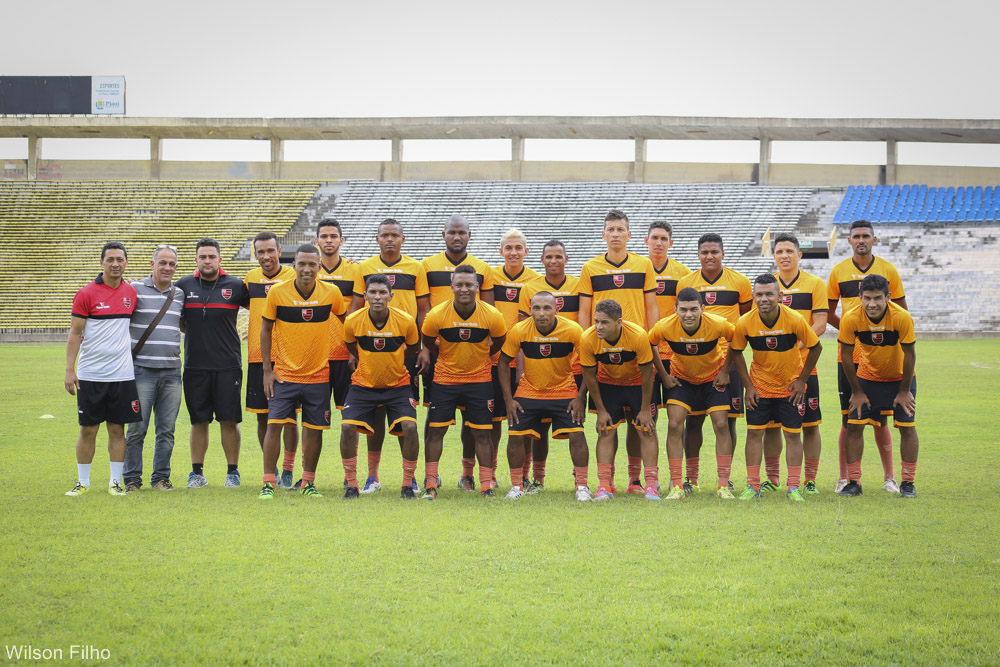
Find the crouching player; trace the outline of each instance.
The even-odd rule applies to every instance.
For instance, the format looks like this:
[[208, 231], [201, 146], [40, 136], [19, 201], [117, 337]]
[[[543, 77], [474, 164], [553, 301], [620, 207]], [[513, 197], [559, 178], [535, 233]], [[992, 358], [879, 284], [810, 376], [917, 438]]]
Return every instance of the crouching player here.
[[587, 389], [596, 408], [598, 437], [597, 452], [599, 488], [593, 500], [609, 500], [614, 496], [611, 490], [617, 426], [625, 421], [627, 410], [632, 419], [630, 425], [638, 433], [645, 479], [645, 499], [660, 501], [656, 487], [658, 474], [657, 462], [658, 446], [655, 425], [655, 406], [652, 400], [654, 361], [659, 361], [658, 354], [654, 355], [646, 331], [637, 324], [622, 320], [622, 308], [615, 300], [607, 299], [596, 304], [594, 315], [594, 325], [584, 332], [580, 348], [580, 360]]
[[849, 361], [840, 363], [851, 388], [847, 432], [847, 462], [849, 482], [839, 494], [852, 497], [863, 493], [860, 482], [863, 447], [863, 429], [868, 423], [876, 426], [883, 411], [893, 411], [894, 426], [899, 429], [902, 472], [901, 497], [916, 497], [914, 482], [918, 453], [918, 439], [915, 427], [915, 338], [912, 318], [904, 308], [890, 301], [890, 286], [887, 278], [873, 273], [860, 282], [861, 305], [848, 312], [841, 320], [839, 340], [843, 359], [851, 360], [855, 343], [860, 344], [860, 362], [857, 371]]
[[680, 500], [685, 496], [682, 474], [683, 450], [683, 434], [687, 415], [709, 415], [715, 433], [718, 480], [717, 494], [720, 499], [735, 499], [729, 487], [733, 448], [728, 426], [729, 396], [728, 390], [729, 372], [725, 350], [719, 340], [732, 341], [735, 327], [726, 319], [706, 312], [700, 292], [688, 286], [679, 292], [674, 305], [675, 313], [660, 320], [650, 332], [650, 342], [654, 345], [667, 344], [672, 352], [670, 374], [664, 382], [667, 392], [666, 404], [668, 417], [667, 451], [672, 488], [666, 496], [666, 500]]
[[[820, 355], [822, 347], [815, 333], [801, 315], [780, 303], [781, 296], [776, 278], [770, 274], [762, 274], [755, 279], [752, 297], [757, 308], [742, 316], [738, 321], [730, 350], [745, 388], [748, 430], [745, 453], [748, 483], [739, 500], [747, 500], [761, 497], [760, 469], [764, 431], [772, 424], [780, 424], [785, 437], [788, 493], [788, 498], [797, 501], [805, 501], [799, 489], [802, 466], [803, 449], [801, 435], [805, 406], [806, 382]], [[753, 349], [753, 359], [749, 373], [742, 352], [748, 346]], [[799, 350], [800, 343], [810, 350], [804, 361]]]
[[573, 461], [577, 501], [593, 500], [587, 484], [589, 451], [582, 425], [585, 418], [584, 398], [574, 382], [573, 361], [579, 347], [583, 332], [578, 323], [559, 317], [556, 298], [548, 291], [540, 291], [530, 299], [530, 319], [519, 322], [509, 331], [500, 355], [499, 368], [505, 368], [519, 351], [523, 353], [524, 369], [516, 394], [512, 397], [509, 373], [499, 373], [499, 382], [505, 403], [508, 423], [508, 445], [507, 452], [512, 484], [507, 499], [517, 499], [525, 495], [523, 488], [525, 444], [527, 438], [539, 438], [547, 430], [542, 420], [551, 419], [553, 439], [569, 439], [571, 457]]
[[344, 340], [350, 354], [357, 359], [357, 367], [353, 374], [342, 416], [341, 455], [348, 485], [343, 499], [358, 498], [357, 465], [358, 430], [372, 436], [376, 429], [376, 420], [384, 411], [390, 434], [401, 436], [403, 475], [401, 495], [402, 499], [417, 499], [412, 486], [419, 450], [416, 422], [416, 403], [410, 388], [410, 375], [404, 359], [416, 353], [419, 342], [419, 335], [415, 319], [404, 311], [388, 305], [393, 297], [388, 275], [374, 274], [366, 278], [364, 296], [368, 306], [351, 314], [344, 324]]

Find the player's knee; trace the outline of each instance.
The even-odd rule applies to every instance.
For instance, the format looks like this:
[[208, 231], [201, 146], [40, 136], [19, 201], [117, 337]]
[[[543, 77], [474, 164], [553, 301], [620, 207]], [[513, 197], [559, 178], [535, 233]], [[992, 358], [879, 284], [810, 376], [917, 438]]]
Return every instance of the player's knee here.
[[404, 437], [415, 437], [417, 434], [417, 427], [415, 422], [409, 421], [404, 421], [399, 425]]

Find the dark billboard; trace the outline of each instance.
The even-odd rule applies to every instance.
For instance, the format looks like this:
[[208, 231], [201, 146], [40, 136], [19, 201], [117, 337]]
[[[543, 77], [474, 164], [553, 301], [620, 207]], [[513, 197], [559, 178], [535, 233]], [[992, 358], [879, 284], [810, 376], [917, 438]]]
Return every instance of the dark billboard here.
[[0, 76], [0, 115], [67, 114], [125, 114], [125, 87], [124, 76]]

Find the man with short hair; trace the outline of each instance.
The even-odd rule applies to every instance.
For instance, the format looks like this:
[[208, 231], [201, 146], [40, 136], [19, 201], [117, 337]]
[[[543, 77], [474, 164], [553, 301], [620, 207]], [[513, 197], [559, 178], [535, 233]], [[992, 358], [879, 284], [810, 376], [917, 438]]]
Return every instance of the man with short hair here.
[[479, 288], [476, 270], [468, 264], [460, 264], [451, 274], [454, 299], [432, 308], [425, 318], [422, 330], [424, 348], [420, 353], [420, 365], [426, 367], [436, 358], [433, 382], [431, 386], [425, 449], [425, 499], [435, 500], [438, 492], [438, 463], [442, 452], [444, 435], [454, 421], [455, 409], [464, 407], [463, 421], [473, 433], [475, 451], [480, 467], [480, 492], [485, 497], [493, 497], [493, 450], [490, 435], [492, 428], [493, 394], [490, 370], [492, 356], [503, 347], [507, 329], [502, 315], [492, 305], [477, 299]]
[[[319, 280], [337, 287], [348, 306], [352, 301], [354, 284], [359, 272], [357, 264], [340, 256], [341, 248], [346, 239], [342, 232], [340, 223], [332, 218], [325, 218], [318, 224], [316, 242], [321, 252], [321, 269], [318, 276]], [[343, 318], [330, 318], [330, 357], [329, 361], [330, 381], [333, 402], [338, 410], [342, 410], [350, 384], [350, 378], [353, 370], [351, 358], [343, 339]]]
[[321, 497], [315, 486], [315, 474], [322, 447], [322, 431], [330, 428], [331, 419], [329, 374], [330, 318], [344, 318], [346, 307], [340, 292], [336, 287], [318, 279], [322, 268], [319, 249], [309, 244], [297, 247], [294, 261], [295, 279], [277, 284], [269, 290], [262, 316], [261, 339], [264, 390], [269, 402], [268, 424], [263, 450], [263, 484], [258, 498], [265, 500], [273, 499], [276, 479], [274, 472], [278, 455], [280, 435], [284, 424], [295, 424], [297, 410], [301, 405], [302, 423], [303, 474], [299, 491], [304, 496]]
[[[829, 310], [829, 324], [840, 329], [840, 319], [852, 309], [860, 305], [860, 282], [869, 275], [882, 275], [889, 283], [891, 300], [902, 308], [907, 309], [904, 289], [896, 266], [884, 259], [874, 255], [873, 250], [878, 241], [871, 222], [864, 220], [857, 220], [850, 224], [848, 242], [852, 249], [852, 256], [840, 262], [833, 267], [827, 282]], [[876, 444], [884, 472], [884, 489], [892, 494], [899, 491], [894, 472], [891, 433], [884, 415], [879, 415], [873, 424]], [[838, 364], [838, 390], [841, 404], [842, 426], [838, 441], [840, 473], [836, 489], [839, 493], [848, 483], [846, 447], [850, 389], [844, 369]], [[855, 348], [855, 370], [860, 362], [860, 348]], [[837, 314], [838, 300], [841, 304], [841, 313]], [[838, 362], [841, 349], [838, 345]]]
[[388, 275], [376, 273], [367, 277], [365, 292], [366, 307], [352, 313], [345, 322], [345, 341], [350, 352], [358, 361], [343, 414], [340, 447], [348, 485], [344, 499], [359, 497], [357, 478], [357, 431], [373, 432], [376, 421], [388, 419], [390, 433], [399, 436], [403, 464], [402, 499], [416, 499], [413, 483], [419, 452], [416, 421], [416, 402], [411, 393], [410, 374], [405, 361], [406, 356], [414, 356], [419, 346], [420, 338], [415, 319], [403, 310], [389, 305], [394, 296]]
[[[653, 265], [656, 283], [656, 298], [659, 316], [661, 320], [674, 314], [674, 308], [678, 280], [692, 272], [689, 268], [677, 260], [669, 256], [669, 249], [673, 246], [672, 227], [667, 221], [654, 221], [649, 226], [644, 242], [648, 249], [648, 257]], [[667, 408], [667, 389], [657, 376], [654, 382], [653, 397], [659, 408]], [[670, 371], [671, 346], [664, 340], [659, 347], [659, 357], [668, 374]], [[655, 323], [650, 322], [649, 327], [650, 331]]]
[[[296, 278], [292, 266], [280, 264], [281, 250], [274, 232], [264, 231], [257, 234], [251, 245], [260, 267], [250, 270], [243, 281], [248, 292], [249, 304], [249, 315], [247, 329], [248, 362], [246, 394], [246, 411], [257, 414], [257, 436], [262, 449], [267, 429], [269, 405], [263, 389], [263, 366], [260, 348], [261, 316], [269, 290], [276, 284]], [[298, 432], [296, 424], [286, 424], [283, 429], [283, 441], [285, 454], [281, 476], [278, 480], [277, 487], [292, 489], [294, 460], [298, 445]]]
[[[895, 427], [899, 429], [902, 473], [900, 497], [916, 498], [914, 482], [919, 446], [915, 425], [915, 339], [912, 316], [901, 306], [891, 301], [891, 283], [881, 275], [873, 274], [865, 277], [859, 285], [861, 306], [850, 310], [839, 322], [840, 333], [839, 341], [843, 351], [841, 365], [851, 388], [848, 423], [847, 458], [849, 483], [840, 491], [841, 495], [854, 496], [863, 494], [860, 482], [863, 447], [863, 431], [865, 424], [872, 424], [889, 410], [893, 413]], [[847, 359], [856, 343], [861, 348], [858, 370]]]
[[155, 440], [153, 466], [150, 482], [155, 490], [166, 491], [174, 490], [170, 480], [172, 451], [174, 446], [174, 432], [182, 395], [180, 347], [180, 321], [184, 304], [184, 294], [171, 283], [177, 267], [177, 252], [175, 246], [159, 245], [153, 251], [150, 276], [130, 284], [137, 292], [137, 305], [131, 320], [130, 329], [135, 380], [141, 407], [141, 421], [131, 423], [127, 428], [125, 466], [123, 473], [126, 492], [135, 492], [141, 490], [144, 439], [149, 427], [151, 416], [155, 412]]
[[[780, 303], [781, 296], [777, 278], [770, 274], [761, 274], [754, 280], [753, 297], [756, 308], [741, 317], [737, 323], [730, 351], [745, 388], [748, 428], [745, 454], [747, 470], [747, 487], [739, 497], [740, 501], [761, 497], [760, 473], [763, 433], [770, 423], [779, 423], [786, 438], [786, 451], [788, 498], [794, 501], [804, 501], [799, 489], [803, 451], [800, 436], [805, 409], [806, 381], [819, 358], [822, 347], [816, 334], [798, 313]], [[753, 351], [753, 360], [749, 372], [742, 353], [749, 346]], [[801, 346], [809, 350], [804, 362], [799, 351]]]
[[206, 237], [196, 243], [196, 272], [178, 280], [176, 286], [185, 296], [182, 324], [185, 354], [182, 380], [185, 402], [192, 424], [190, 438], [192, 468], [186, 488], [201, 488], [207, 486], [204, 463], [209, 441], [209, 425], [214, 419], [219, 421], [222, 447], [227, 460], [226, 488], [239, 487], [241, 482], [239, 470], [240, 436], [238, 425], [242, 420], [241, 394], [242, 374], [241, 342], [237, 327], [238, 309], [249, 305], [248, 293], [242, 280], [226, 273], [221, 267], [221, 253], [218, 241]]
[[[678, 290], [691, 287], [700, 292], [706, 307], [705, 312], [721, 316], [735, 326], [741, 316], [749, 311], [752, 305], [752, 292], [750, 282], [743, 274], [724, 266], [725, 251], [722, 237], [715, 233], [705, 233], [698, 239], [698, 255], [701, 268], [682, 278], [677, 285]], [[699, 456], [703, 440], [702, 431], [705, 415], [688, 415], [684, 437], [686, 468], [684, 487], [685, 493], [698, 492]], [[729, 391], [730, 407], [728, 415], [730, 436], [734, 450], [737, 444], [736, 421], [744, 412], [742, 383], [736, 368], [730, 367]], [[725, 352], [728, 348], [726, 341], [720, 340], [720, 346]]]
[[119, 241], [104, 244], [101, 253], [102, 271], [96, 279], [77, 292], [73, 302], [71, 326], [66, 351], [65, 389], [77, 398], [80, 430], [76, 444], [78, 481], [66, 496], [81, 496], [90, 490], [90, 473], [100, 424], [106, 423], [110, 464], [109, 493], [115, 496], [125, 495], [122, 480], [126, 450], [124, 424], [141, 420], [141, 407], [135, 382], [130, 347], [129, 321], [137, 305], [136, 290], [122, 280], [128, 262], [125, 248]]
[[621, 306], [611, 298], [598, 302], [594, 312], [594, 324], [583, 333], [580, 348], [580, 358], [586, 385], [597, 414], [596, 426], [598, 431], [597, 452], [599, 487], [594, 500], [610, 500], [613, 496], [612, 490], [615, 434], [618, 426], [631, 416], [630, 426], [637, 431], [641, 450], [641, 461], [645, 478], [644, 496], [647, 500], [660, 501], [656, 486], [658, 472], [657, 463], [658, 447], [655, 426], [655, 406], [651, 400], [654, 372], [654, 356], [647, 333], [640, 325], [623, 320]]

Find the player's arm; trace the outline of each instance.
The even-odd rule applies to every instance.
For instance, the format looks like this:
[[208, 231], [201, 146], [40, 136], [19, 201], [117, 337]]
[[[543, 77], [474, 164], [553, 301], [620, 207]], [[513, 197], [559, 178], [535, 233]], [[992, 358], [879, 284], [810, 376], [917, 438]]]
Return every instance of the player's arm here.
[[600, 392], [597, 377], [597, 365], [593, 366], [583, 366], [584, 385], [589, 393], [594, 403], [597, 413], [597, 420], [596, 427], [598, 431], [604, 430], [610, 428], [611, 424], [611, 418], [604, 405]]
[[827, 321], [829, 325], [839, 330], [840, 329], [841, 319], [836, 311], [840, 300], [832, 298], [828, 300], [829, 309], [827, 315]]
[[498, 378], [506, 408], [508, 424], [509, 427], [520, 422], [517, 415], [518, 411], [523, 412], [522, 406], [514, 399], [511, 391], [510, 378], [509, 372], [501, 372], [508, 367], [512, 358], [505, 353], [501, 352], [498, 363]]
[[713, 381], [713, 386], [718, 387], [727, 387], [730, 381], [730, 371], [734, 362], [733, 361], [733, 357], [734, 355], [732, 347], [730, 345], [724, 358], [724, 362], [719, 372]]
[[349, 342], [345, 341], [345, 346], [349, 353], [352, 358], [358, 359], [358, 348], [356, 340], [355, 341]]
[[483, 285], [480, 289], [480, 300], [486, 303], [491, 305], [495, 305], [495, 300], [493, 290], [491, 286], [488, 290], [485, 286], [485, 280]]
[[272, 334], [274, 321], [262, 317], [260, 340], [260, 345], [262, 358], [263, 378], [264, 391], [266, 399], [270, 399], [274, 393], [273, 388], [274, 382], [273, 365], [271, 360]]
[[915, 344], [902, 344], [903, 360], [902, 376], [900, 382], [898, 393], [893, 402], [893, 405], [900, 405], [908, 415], [912, 416], [915, 412], [915, 398], [910, 391], [910, 387], [915, 370]]
[[861, 388], [853, 362], [854, 344], [840, 343], [841, 347], [841, 360], [840, 365], [843, 370], [852, 392], [849, 401], [848, 414], [857, 412], [860, 414], [861, 407], [871, 405], [869, 399]]
[[740, 315], [745, 314], [751, 310], [753, 304], [751, 300], [750, 302], [740, 303], [739, 306], [739, 311]]
[[908, 309], [905, 296], [904, 297], [900, 297], [897, 299], [892, 299], [892, 301], [901, 307], [906, 310], [908, 310]]
[[586, 330], [592, 325], [592, 303], [593, 299], [591, 295], [578, 294], [579, 301], [578, 322], [583, 329]]
[[66, 369], [64, 387], [71, 395], [75, 395], [76, 391], [79, 387], [79, 381], [75, 371], [78, 354], [82, 343], [86, 319], [81, 317], [72, 317], [70, 331], [68, 337], [66, 351]]
[[745, 389], [745, 398], [746, 406], [751, 410], [755, 408], [759, 399], [759, 395], [750, 378], [745, 359], [742, 350], [737, 350], [730, 346], [730, 351], [738, 373]]
[[417, 312], [416, 319], [416, 323], [418, 330], [422, 330], [424, 319], [430, 308], [430, 299], [429, 295], [416, 297]]
[[642, 397], [641, 408], [634, 421], [635, 425], [643, 431], [648, 432], [655, 430], [655, 424], [651, 412], [645, 408], [652, 404], [652, 392], [654, 377], [654, 363], [659, 362], [658, 352], [654, 351], [653, 357], [655, 361], [652, 363], [643, 364], [639, 366], [642, 379]]
[[495, 336], [491, 337], [491, 344], [489, 353], [491, 357], [501, 350], [506, 340], [506, 333], [499, 336]]
[[360, 309], [364, 306], [365, 301], [363, 296], [357, 294], [353, 294], [351, 304], [350, 303], [349, 313], [352, 313]]
[[672, 388], [678, 384], [677, 379], [669, 375], [665, 368], [660, 357], [658, 346], [652, 343], [651, 345], [653, 356], [653, 370], [655, 371], [655, 375], [659, 377], [662, 383], [668, 388]]
[[[645, 328], [647, 332], [656, 324], [659, 319], [659, 311], [655, 291], [650, 292], [644, 292], [644, 301], [646, 324]], [[658, 352], [653, 355], [658, 357]]]
[[810, 348], [799, 376], [792, 384], [789, 388], [791, 393], [790, 400], [793, 404], [799, 405], [805, 402], [806, 383], [820, 356], [822, 349], [821, 343], [817, 342], [816, 345]]
[[818, 337], [824, 334], [828, 326], [829, 312], [825, 311], [812, 311], [812, 320], [811, 327]]

